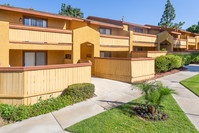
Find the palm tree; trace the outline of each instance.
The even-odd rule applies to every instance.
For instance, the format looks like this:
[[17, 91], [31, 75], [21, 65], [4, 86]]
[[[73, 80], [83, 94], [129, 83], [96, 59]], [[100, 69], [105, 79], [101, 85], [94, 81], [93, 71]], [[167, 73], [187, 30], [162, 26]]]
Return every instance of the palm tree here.
[[173, 94], [178, 94], [175, 92], [176, 91], [167, 87], [164, 87], [161, 82], [152, 82], [148, 83], [144, 82], [142, 83], [137, 85], [144, 95], [145, 101], [146, 111], [152, 113], [150, 114], [155, 114], [158, 110], [160, 106], [160, 105], [165, 98], [167, 96]]

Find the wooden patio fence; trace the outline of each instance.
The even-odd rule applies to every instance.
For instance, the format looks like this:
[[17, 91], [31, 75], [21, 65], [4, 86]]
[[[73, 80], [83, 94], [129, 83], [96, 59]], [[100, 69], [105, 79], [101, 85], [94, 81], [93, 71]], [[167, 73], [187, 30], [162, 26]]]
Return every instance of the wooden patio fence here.
[[155, 59], [153, 58], [95, 58], [95, 76], [111, 79], [121, 81], [128, 82], [132, 83], [133, 82], [139, 81], [147, 79], [154, 77], [155, 73]]
[[77, 83], [90, 83], [91, 81], [91, 67], [92, 63], [88, 62], [90, 63], [69, 64], [53, 65], [42, 66], [28, 67], [0, 67], [0, 103], [13, 104], [13, 105], [18, 104], [23, 104], [27, 105], [37, 103], [40, 97], [43, 99], [47, 99], [51, 97], [56, 97], [60, 95], [69, 85]]

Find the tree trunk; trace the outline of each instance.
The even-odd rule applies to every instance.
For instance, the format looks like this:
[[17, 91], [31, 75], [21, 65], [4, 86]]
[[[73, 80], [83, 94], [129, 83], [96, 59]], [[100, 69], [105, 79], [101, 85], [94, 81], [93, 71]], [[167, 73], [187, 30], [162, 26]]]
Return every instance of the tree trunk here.
[[152, 114], [154, 114], [152, 115], [156, 114], [156, 108], [154, 106], [148, 105], [147, 107], [147, 111]]

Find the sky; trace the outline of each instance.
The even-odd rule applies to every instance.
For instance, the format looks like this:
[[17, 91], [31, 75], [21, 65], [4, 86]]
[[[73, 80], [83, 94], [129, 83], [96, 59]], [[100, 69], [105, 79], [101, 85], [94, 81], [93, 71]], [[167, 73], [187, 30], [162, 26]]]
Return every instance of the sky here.
[[[31, 7], [35, 9], [36, 10], [44, 11], [54, 13], [58, 13], [60, 9], [62, 3], [70, 4], [73, 8], [81, 8], [81, 11], [84, 12], [84, 17], [90, 16], [94, 16], [112, 19], [119, 20], [121, 20], [123, 15], [124, 17], [124, 21], [143, 25], [148, 24], [153, 25], [157, 25], [160, 20], [165, 8], [165, 5], [167, 0], [0, 0], [0, 4], [3, 4], [8, 3], [12, 6], [25, 8], [29, 8]], [[199, 20], [199, 0], [170, 0], [176, 11], [176, 17], [175, 22], [185, 21], [185, 26], [184, 24], [183, 29], [185, 29], [189, 27], [194, 24], [197, 24]]]

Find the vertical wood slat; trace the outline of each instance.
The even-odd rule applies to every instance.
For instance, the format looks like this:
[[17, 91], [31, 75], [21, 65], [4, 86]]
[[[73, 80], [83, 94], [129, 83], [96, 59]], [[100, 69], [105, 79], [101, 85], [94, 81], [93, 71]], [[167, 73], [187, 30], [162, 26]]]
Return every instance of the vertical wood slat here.
[[24, 30], [20, 29], [10, 29], [9, 31], [10, 41], [17, 41], [22, 42], [26, 41], [35, 42], [40, 42], [57, 43], [72, 43], [72, 34], [61, 33], [57, 33], [41, 31]]
[[69, 85], [79, 83], [90, 83], [91, 81], [91, 66], [79, 66], [81, 67], [63, 68], [44, 69], [40, 70], [28, 70], [19, 72], [17, 71], [0, 71], [0, 101], [1, 103], [18, 104], [33, 104], [37, 102], [38, 102], [39, 97], [42, 96], [42, 100], [43, 99], [49, 98], [52, 93], [53, 96], [57, 96], [63, 92], [68, 86]]
[[100, 37], [100, 45], [105, 45], [120, 46], [129, 46], [129, 39], [122, 39], [114, 38]]
[[147, 58], [146, 60], [142, 59], [133, 60], [131, 59], [117, 59], [111, 58], [113, 59], [107, 58], [95, 58], [95, 76], [97, 76], [110, 79], [127, 82], [133, 82], [143, 80], [154, 77], [155, 72], [155, 68], [154, 63], [155, 63], [154, 59], [148, 60]]

